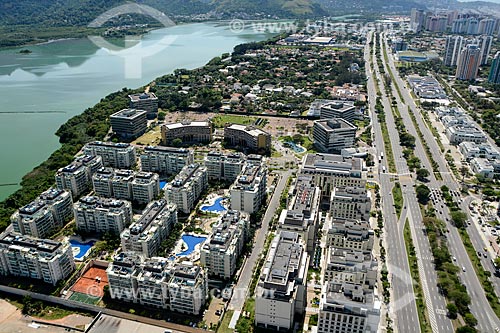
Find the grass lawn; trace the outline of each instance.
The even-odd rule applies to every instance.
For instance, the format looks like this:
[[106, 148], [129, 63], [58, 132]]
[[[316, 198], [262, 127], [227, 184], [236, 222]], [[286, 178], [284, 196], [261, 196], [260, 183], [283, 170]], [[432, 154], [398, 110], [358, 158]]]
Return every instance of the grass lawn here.
[[398, 218], [400, 217], [403, 205], [403, 199], [401, 186], [399, 182], [396, 182], [394, 188], [393, 186], [392, 192], [394, 203], [394, 207], [395, 207]]
[[223, 128], [226, 123], [231, 123], [235, 124], [248, 125], [252, 124], [258, 119], [254, 117], [245, 116], [233, 115], [217, 115], [212, 119], [213, 123], [216, 128]]
[[217, 328], [217, 333], [230, 333], [234, 332], [234, 330], [228, 328], [229, 325], [231, 320], [234, 313], [234, 310], [228, 310], [225, 314], [221, 323], [218, 329]]
[[132, 144], [147, 145], [157, 145], [160, 143], [161, 139], [161, 128], [160, 126], [156, 126], [151, 130], [147, 132], [143, 135], [131, 143], [134, 143]]

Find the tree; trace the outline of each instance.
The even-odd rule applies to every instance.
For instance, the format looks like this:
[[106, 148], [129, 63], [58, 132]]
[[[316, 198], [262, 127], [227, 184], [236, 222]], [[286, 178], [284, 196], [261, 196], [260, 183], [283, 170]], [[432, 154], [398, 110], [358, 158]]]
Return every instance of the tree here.
[[420, 203], [424, 205], [428, 203], [429, 199], [430, 192], [431, 192], [429, 188], [425, 185], [421, 184], [416, 187], [416, 192], [417, 198], [419, 202]]
[[158, 120], [162, 121], [165, 120], [166, 114], [165, 112], [161, 111], [159, 112], [158, 113]]
[[416, 170], [417, 178], [417, 179], [421, 181], [425, 181], [426, 179], [429, 175], [430, 174], [428, 170], [426, 169], [420, 168]]
[[452, 303], [448, 303], [447, 306], [448, 314], [451, 319], [456, 319], [457, 317], [458, 309], [456, 305]]
[[471, 327], [473, 327], [477, 325], [477, 319], [471, 314], [473, 313], [466, 313], [464, 317], [464, 320], [467, 325]]
[[456, 333], [475, 333], [478, 331], [475, 328], [467, 326], [463, 326], [456, 329]]
[[172, 141], [172, 145], [176, 147], [180, 147], [182, 144], [182, 139], [178, 138], [177, 138]]
[[460, 211], [451, 211], [450, 215], [453, 222], [457, 228], [461, 228], [465, 226], [465, 222], [467, 218], [467, 216], [464, 212]]

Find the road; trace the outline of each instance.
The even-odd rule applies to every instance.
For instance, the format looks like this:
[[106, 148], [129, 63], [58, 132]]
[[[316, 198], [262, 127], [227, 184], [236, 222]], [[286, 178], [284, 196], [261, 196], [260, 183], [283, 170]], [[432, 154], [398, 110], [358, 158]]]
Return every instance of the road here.
[[[433, 174], [430, 175], [428, 184], [426, 184], [430, 189], [436, 191], [444, 184], [455, 193], [458, 193], [460, 186], [449, 169], [443, 153], [442, 154], [437, 142], [429, 128], [427, 127], [421, 114], [410, 93], [410, 90], [399, 75], [395, 67], [393, 58], [389, 55], [388, 60], [388, 64], [394, 76], [395, 80], [394, 84], [398, 85], [403, 98], [401, 101], [393, 86], [393, 94], [396, 98], [401, 115], [406, 126], [410, 134], [414, 135], [416, 139], [415, 155], [420, 158], [424, 168], [432, 170], [429, 159], [425, 153], [424, 149], [408, 111], [408, 106], [415, 116], [417, 124], [430, 149], [433, 158], [437, 163], [443, 180], [437, 180]], [[457, 229], [449, 224], [450, 233], [448, 237], [449, 243], [449, 248], [452, 255], [457, 258], [456, 264], [460, 267], [466, 270], [459, 273], [462, 283], [466, 286], [471, 299], [470, 309], [473, 314], [478, 320], [478, 324], [477, 328], [482, 332], [494, 332], [500, 325], [500, 321], [491, 308], [484, 294], [484, 291], [478, 278], [475, 273], [471, 262]], [[441, 198], [438, 197], [435, 202], [435, 206], [438, 207], [438, 217], [444, 221], [450, 221], [449, 211]], [[460, 204], [462, 209], [467, 212], [468, 207], [464, 207], [464, 200], [459, 196], [455, 200]], [[481, 237], [477, 234], [472, 237], [474, 244]], [[436, 279], [427, 280], [428, 284], [436, 284]], [[477, 233], [477, 228], [468, 228], [470, 233], [474, 234], [474, 229]], [[386, 40], [384, 40], [384, 47], [389, 50]], [[480, 252], [482, 247], [475, 249]], [[417, 215], [416, 217], [421, 221], [421, 217]], [[420, 229], [419, 233], [423, 233]]]
[[[414, 294], [413, 286], [404, 241], [400, 234], [395, 209], [392, 200], [387, 200], [381, 199], [381, 210], [384, 214], [384, 234], [386, 241], [387, 261], [391, 285], [391, 301], [388, 309], [394, 321], [396, 331], [401, 332], [416, 333], [420, 332], [419, 321]], [[369, 97], [369, 107], [372, 126], [374, 136], [373, 140], [375, 148], [379, 151], [377, 155], [380, 156], [380, 152], [384, 151], [384, 143], [381, 128], [374, 108], [376, 97], [374, 74], [373, 70], [370, 65], [371, 50], [368, 45], [365, 49], [365, 60], [368, 80], [367, 85]], [[387, 199], [392, 191], [393, 184], [390, 180], [391, 177], [386, 174], [379, 174], [378, 180], [380, 185], [381, 197]], [[381, 161], [388, 171], [387, 157]], [[370, 34], [367, 41], [367, 45], [371, 42], [372, 34]]]
[[253, 276], [253, 270], [257, 261], [261, 256], [266, 254], [262, 252], [267, 235], [268, 237], [269, 225], [274, 217], [277, 209], [279, 207], [281, 194], [285, 188], [289, 178], [292, 174], [293, 170], [287, 170], [281, 173], [281, 177], [276, 187], [263, 218], [261, 228], [256, 231], [255, 235], [254, 246], [250, 255], [247, 259], [241, 273], [238, 281], [234, 289], [233, 295], [227, 309], [238, 311], [241, 311], [249, 291], [249, 287]]

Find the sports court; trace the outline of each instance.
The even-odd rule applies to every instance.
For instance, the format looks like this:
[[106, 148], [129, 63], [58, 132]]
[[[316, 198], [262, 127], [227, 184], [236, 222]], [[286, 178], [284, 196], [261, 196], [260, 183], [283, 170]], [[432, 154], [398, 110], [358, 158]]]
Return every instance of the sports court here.
[[108, 285], [108, 281], [105, 269], [99, 267], [93, 266], [86, 271], [76, 282], [70, 290], [74, 292], [69, 299], [91, 304], [95, 304], [101, 299], [104, 294], [103, 290], [104, 286]]

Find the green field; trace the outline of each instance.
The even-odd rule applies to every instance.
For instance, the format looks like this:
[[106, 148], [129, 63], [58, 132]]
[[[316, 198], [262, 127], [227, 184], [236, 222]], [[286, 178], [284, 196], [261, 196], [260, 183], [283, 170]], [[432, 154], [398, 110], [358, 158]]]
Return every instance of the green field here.
[[100, 300], [100, 298], [77, 292], [75, 292], [68, 298], [71, 300], [75, 301], [92, 305], [96, 305]]
[[212, 119], [213, 123], [216, 128], [223, 128], [226, 123], [238, 124], [245, 125], [250, 125], [254, 123], [257, 119], [258, 118], [246, 116], [232, 115], [218, 115]]

